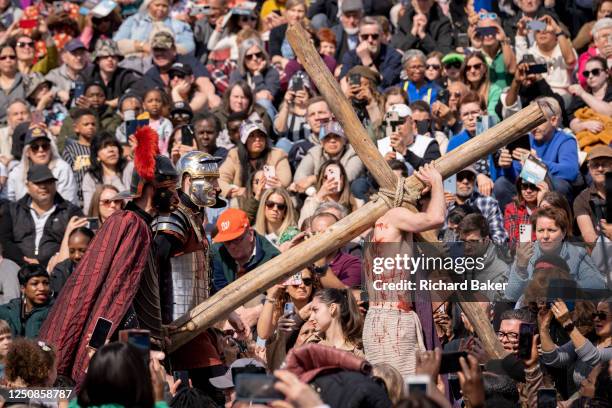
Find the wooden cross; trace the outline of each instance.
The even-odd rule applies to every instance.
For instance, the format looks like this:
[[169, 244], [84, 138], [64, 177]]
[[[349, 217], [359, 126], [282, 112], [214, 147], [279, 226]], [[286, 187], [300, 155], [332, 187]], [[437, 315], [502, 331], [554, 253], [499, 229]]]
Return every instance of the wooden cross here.
[[[381, 198], [370, 202], [333, 225], [324, 233], [285, 252], [233, 282], [171, 324], [178, 329], [170, 333], [172, 341], [170, 351], [175, 350], [215, 323], [226, 318], [229, 313], [294, 273], [303, 269], [332, 251], [343, 247], [346, 243], [372, 226], [390, 208]], [[287, 38], [297, 56], [337, 119], [342, 125], [349, 142], [382, 189], [395, 191], [397, 178], [363, 128], [350, 103], [343, 94], [338, 84], [311, 43], [309, 35], [301, 25], [294, 25], [287, 30]], [[497, 150], [545, 122], [552, 112], [545, 104], [532, 104], [434, 162], [435, 166], [445, 179], [488, 154]], [[461, 307], [481, 340], [485, 351], [494, 358], [501, 358], [506, 354], [483, 310], [476, 303], [460, 302]], [[416, 211], [415, 204], [424, 186], [414, 175], [404, 181], [405, 194], [411, 203], [405, 206]], [[431, 234], [421, 234], [425, 239], [432, 242], [437, 239]]]

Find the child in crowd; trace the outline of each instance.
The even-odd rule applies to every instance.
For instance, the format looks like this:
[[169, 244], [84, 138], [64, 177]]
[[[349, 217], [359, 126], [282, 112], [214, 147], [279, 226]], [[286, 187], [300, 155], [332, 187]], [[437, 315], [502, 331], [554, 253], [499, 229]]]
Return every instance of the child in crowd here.
[[162, 90], [158, 88], [153, 88], [146, 92], [143, 99], [143, 106], [145, 111], [149, 113], [150, 117], [149, 125], [159, 134], [159, 147], [161, 154], [168, 156], [168, 143], [173, 131], [173, 127], [171, 121], [167, 119], [169, 106], [169, 99], [166, 93]]
[[82, 192], [82, 180], [85, 173], [90, 168], [90, 144], [97, 131], [96, 116], [93, 110], [77, 108], [71, 112], [71, 116], [73, 123], [73, 130], [77, 140], [72, 139], [68, 139], [64, 150], [61, 157], [70, 165], [74, 173], [78, 188], [78, 196], [81, 203], [83, 199]]

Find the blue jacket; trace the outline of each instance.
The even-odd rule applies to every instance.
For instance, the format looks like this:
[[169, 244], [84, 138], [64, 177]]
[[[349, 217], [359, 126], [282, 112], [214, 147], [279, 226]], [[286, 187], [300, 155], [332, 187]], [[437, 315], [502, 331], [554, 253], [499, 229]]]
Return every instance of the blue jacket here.
[[[560, 178], [572, 183], [579, 174], [579, 165], [576, 139], [559, 129], [557, 129], [549, 141], [539, 144], [535, 140], [533, 134], [529, 134], [531, 148], [535, 150], [539, 158], [548, 168], [548, 174], [552, 177]], [[521, 163], [517, 160], [513, 160], [512, 167], [499, 169], [501, 174], [513, 182], [520, 173], [522, 168]]]
[[[123, 22], [113, 37], [113, 41], [128, 39], [148, 42], [151, 34], [153, 30], [154, 24], [148, 12], [134, 14]], [[195, 44], [192, 30], [190, 26], [181, 21], [167, 17], [162, 23], [174, 33], [176, 44], [184, 48], [188, 54], [192, 54], [195, 50]]]
[[[465, 128], [459, 133], [451, 137], [447, 149], [447, 153], [457, 148], [471, 139], [471, 137]], [[495, 165], [492, 153], [487, 156], [490, 174], [490, 178], [494, 181], [498, 178], [498, 170]]]
[[[603, 276], [600, 272], [592, 259], [583, 247], [565, 242], [564, 241], [558, 255], [568, 263], [571, 278], [575, 281], [580, 288], [587, 289], [606, 289], [606, 283]], [[536, 242], [533, 255], [529, 261], [526, 271], [527, 277], [524, 278], [518, 273], [516, 261], [511, 265], [507, 288], [505, 294], [507, 299], [515, 301], [522, 295], [534, 272], [534, 268], [535, 262], [542, 256], [542, 251], [538, 243]]]
[[408, 95], [408, 105], [416, 101], [421, 100], [425, 101], [431, 106], [432, 103], [436, 101], [438, 94], [442, 88], [434, 81], [429, 81], [419, 89], [417, 89], [413, 82], [407, 81], [403, 81], [400, 86]]
[[[234, 259], [225, 248], [222, 243], [217, 243], [212, 245], [213, 286], [215, 292], [223, 288], [235, 280], [238, 270], [238, 265]], [[255, 237], [255, 253], [245, 266], [247, 273], [276, 256], [280, 254], [279, 250], [271, 243], [267, 239], [254, 231]]]
[[[382, 81], [380, 85], [380, 88], [384, 89], [398, 83], [400, 79], [400, 73], [402, 69], [402, 55], [393, 48], [381, 43], [380, 53], [377, 58], [373, 61], [382, 76]], [[344, 77], [352, 67], [362, 65], [361, 58], [357, 55], [355, 50], [352, 50], [345, 53], [342, 59], [342, 69], [340, 74], [340, 78]]]

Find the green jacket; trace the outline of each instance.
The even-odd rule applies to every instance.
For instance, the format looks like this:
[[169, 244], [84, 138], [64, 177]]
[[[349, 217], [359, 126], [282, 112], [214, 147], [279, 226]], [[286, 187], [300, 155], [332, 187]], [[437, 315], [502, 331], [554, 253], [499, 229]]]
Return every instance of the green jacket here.
[[22, 302], [21, 298], [15, 298], [8, 303], [0, 306], [0, 319], [5, 320], [10, 326], [13, 336], [22, 336], [28, 338], [34, 338], [38, 337], [39, 331], [51, 308], [52, 301], [45, 305], [34, 308], [23, 322], [21, 318], [21, 310]]
[[[214, 292], [218, 291], [232, 282], [236, 280], [236, 276], [238, 267], [234, 259], [225, 248], [222, 243], [217, 243], [212, 246], [213, 282]], [[256, 244], [254, 255], [245, 266], [246, 271], [248, 272], [263, 264], [281, 253], [272, 243], [270, 243], [267, 239], [254, 231]]]

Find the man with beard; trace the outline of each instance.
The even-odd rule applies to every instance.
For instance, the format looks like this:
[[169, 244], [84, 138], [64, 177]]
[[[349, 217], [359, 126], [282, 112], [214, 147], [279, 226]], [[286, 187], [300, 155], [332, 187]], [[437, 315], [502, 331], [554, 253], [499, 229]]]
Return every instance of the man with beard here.
[[500, 209], [497, 200], [490, 196], [484, 196], [475, 190], [475, 181], [478, 174], [473, 166], [469, 166], [457, 173], [456, 186], [456, 195], [447, 194], [447, 202], [450, 202], [447, 214], [457, 207], [463, 207], [467, 209], [467, 213], [471, 213], [478, 212], [484, 216], [487, 222], [491, 239], [496, 244], [501, 244], [507, 241], [508, 237], [503, 225], [503, 217]]
[[358, 36], [360, 20], [363, 17], [364, 9], [362, 0], [344, 0], [341, 6], [340, 23], [332, 27], [332, 31], [335, 33], [337, 48], [334, 57], [336, 61], [342, 61], [345, 53], [353, 50], [358, 47], [359, 41]]
[[381, 24], [376, 18], [367, 16], [362, 19], [359, 26], [359, 42], [356, 48], [344, 54], [342, 61], [342, 70], [339, 77], [344, 78], [351, 68], [357, 65], [362, 65], [371, 69], [379, 73], [382, 78], [381, 88], [387, 88], [399, 82], [400, 78], [400, 72], [402, 68], [402, 55], [393, 48], [382, 43], [382, 38], [383, 32]]
[[[169, 297], [164, 304], [169, 307], [162, 311], [162, 319], [165, 324], [177, 319], [208, 298], [212, 282], [211, 269], [210, 246], [203, 227], [207, 224], [206, 208], [218, 208], [225, 205], [224, 201], [217, 197], [219, 190], [218, 181], [219, 173], [218, 164], [222, 159], [200, 151], [192, 151], [182, 156], [177, 163], [179, 204], [177, 209], [169, 215], [159, 215], [155, 220], [152, 227], [156, 234], [155, 238], [161, 270], [166, 272], [162, 274], [167, 280], [162, 287], [162, 297]], [[198, 388], [210, 395], [214, 395], [215, 389], [207, 380], [226, 372], [216, 346], [216, 336], [207, 330], [172, 354], [173, 370], [189, 370], [189, 375], [194, 387]], [[245, 331], [239, 318], [234, 314], [230, 314], [230, 321], [238, 331]]]
[[98, 318], [102, 317], [114, 323], [109, 338], [118, 330], [132, 328], [146, 329], [150, 332], [152, 347], [164, 349], [165, 329], [162, 325], [162, 309], [159, 277], [155, 246], [150, 225], [156, 215], [170, 213], [176, 209], [178, 198], [176, 192], [177, 174], [169, 158], [159, 154], [156, 132], [148, 126], [143, 126], [130, 139], [135, 148], [134, 169], [130, 190], [117, 194], [116, 199], [130, 199], [124, 210], [117, 211], [104, 223], [74, 272], [68, 279], [46, 321], [41, 329], [40, 338], [55, 346], [58, 355], [57, 370], [59, 374], [69, 376], [79, 384], [83, 380], [88, 361], [88, 336], [92, 334]]

